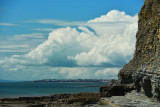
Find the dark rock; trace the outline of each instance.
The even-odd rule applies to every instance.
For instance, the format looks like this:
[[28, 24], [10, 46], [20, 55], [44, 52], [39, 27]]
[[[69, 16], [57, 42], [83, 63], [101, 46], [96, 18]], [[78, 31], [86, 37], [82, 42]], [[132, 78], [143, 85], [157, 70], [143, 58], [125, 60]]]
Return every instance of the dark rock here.
[[139, 92], [143, 92], [145, 95], [149, 97], [160, 98], [160, 77], [158, 73], [159, 72], [152, 72], [150, 69], [149, 71], [147, 67], [146, 69], [142, 69], [133, 74], [134, 84], [134, 86], [138, 93]]
[[84, 104], [88, 104], [97, 103], [99, 101], [100, 97], [99, 93], [76, 93], [78, 94], [73, 94], [67, 99], [67, 103], [70, 104], [77, 102], [80, 102]]
[[100, 98], [100, 97], [99, 93], [77, 93], [73, 94], [60, 94], [49, 96], [33, 97], [27, 97], [11, 98], [6, 98], [0, 99], [0, 107], [3, 105], [7, 107], [11, 105], [13, 105], [15, 107], [83, 107], [85, 103], [86, 104], [94, 104], [98, 102]]
[[131, 92], [133, 89], [134, 91], [134, 89], [133, 85], [112, 85], [110, 86], [106, 86], [100, 87], [100, 96], [103, 97], [119, 96], [124, 96], [127, 92]]
[[113, 85], [117, 85], [118, 84], [118, 80], [113, 79], [111, 80], [106, 84], [109, 86]]
[[29, 105], [26, 107], [45, 107], [45, 104], [34, 104], [33, 105]]
[[142, 85], [144, 86], [142, 86], [146, 96], [151, 97], [152, 97], [152, 87], [150, 77], [149, 79], [146, 75], [143, 79]]

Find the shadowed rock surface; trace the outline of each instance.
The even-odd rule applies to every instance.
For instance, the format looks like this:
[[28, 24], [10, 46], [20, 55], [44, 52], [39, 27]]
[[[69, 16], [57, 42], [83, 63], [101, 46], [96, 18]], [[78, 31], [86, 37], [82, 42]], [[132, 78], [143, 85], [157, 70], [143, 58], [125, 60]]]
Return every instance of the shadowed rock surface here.
[[127, 93], [133, 91], [131, 90], [135, 90], [134, 89], [133, 85], [112, 85], [110, 86], [104, 86], [100, 88], [100, 96], [103, 97], [119, 96], [123, 96]]

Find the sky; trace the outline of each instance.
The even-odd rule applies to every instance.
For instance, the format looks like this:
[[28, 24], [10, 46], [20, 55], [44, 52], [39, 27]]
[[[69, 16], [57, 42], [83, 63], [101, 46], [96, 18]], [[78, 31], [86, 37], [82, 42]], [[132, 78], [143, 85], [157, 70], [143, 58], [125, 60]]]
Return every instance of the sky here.
[[117, 79], [117, 75], [120, 69], [132, 59], [135, 50], [136, 34], [138, 26], [138, 14], [145, 0], [0, 0], [0, 80], [27, 80], [50, 79]]

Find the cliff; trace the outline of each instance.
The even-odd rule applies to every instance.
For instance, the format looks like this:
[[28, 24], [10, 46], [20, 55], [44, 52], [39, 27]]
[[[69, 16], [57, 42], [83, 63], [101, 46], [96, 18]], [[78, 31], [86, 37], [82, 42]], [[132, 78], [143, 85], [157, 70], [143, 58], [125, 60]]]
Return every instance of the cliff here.
[[138, 70], [142, 68], [142, 66], [146, 66], [147, 63], [151, 63], [155, 62], [157, 64], [150, 64], [147, 66], [156, 67], [153, 69], [160, 67], [160, 62], [157, 62], [158, 59], [160, 59], [160, 0], [146, 0], [140, 12], [139, 12], [138, 31], [136, 35], [136, 49], [134, 54], [134, 58], [127, 64], [126, 64], [120, 72], [118, 76], [119, 78], [119, 82], [126, 84], [127, 83], [133, 83], [134, 80], [133, 79], [132, 74]]
[[[160, 0], [146, 0], [138, 15], [139, 18], [138, 23], [138, 30], [136, 36], [136, 48], [133, 59], [121, 69], [118, 75], [118, 81], [110, 81], [110, 82], [109, 86], [105, 86], [100, 88], [101, 96], [106, 96], [106, 97], [110, 96], [114, 96], [121, 95], [120, 91], [124, 93], [121, 94], [124, 94], [133, 90], [135, 90], [138, 92], [142, 93], [151, 98], [152, 97], [153, 98], [160, 99]], [[121, 88], [121, 91], [118, 90]]]
[[141, 92], [145, 94], [145, 95], [149, 97], [160, 98], [160, 0], [146, 0], [140, 12], [139, 11], [138, 31], [136, 35], [136, 48], [134, 56], [132, 60], [121, 69], [119, 75], [118, 74], [119, 79], [118, 80], [119, 84], [133, 84], [134, 88], [139, 92]]

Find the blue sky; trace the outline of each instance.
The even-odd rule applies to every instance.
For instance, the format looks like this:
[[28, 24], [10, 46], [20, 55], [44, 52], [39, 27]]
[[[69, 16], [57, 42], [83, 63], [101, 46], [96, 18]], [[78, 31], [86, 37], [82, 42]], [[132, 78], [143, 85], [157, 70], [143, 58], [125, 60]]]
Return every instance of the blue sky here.
[[122, 67], [133, 57], [135, 46], [135, 36], [137, 29], [138, 12], [139, 12], [144, 2], [143, 0], [0, 0], [0, 70], [0, 79], [15, 80], [31, 80], [49, 78], [55, 78], [59, 79], [64, 78], [117, 78], [117, 74]]

